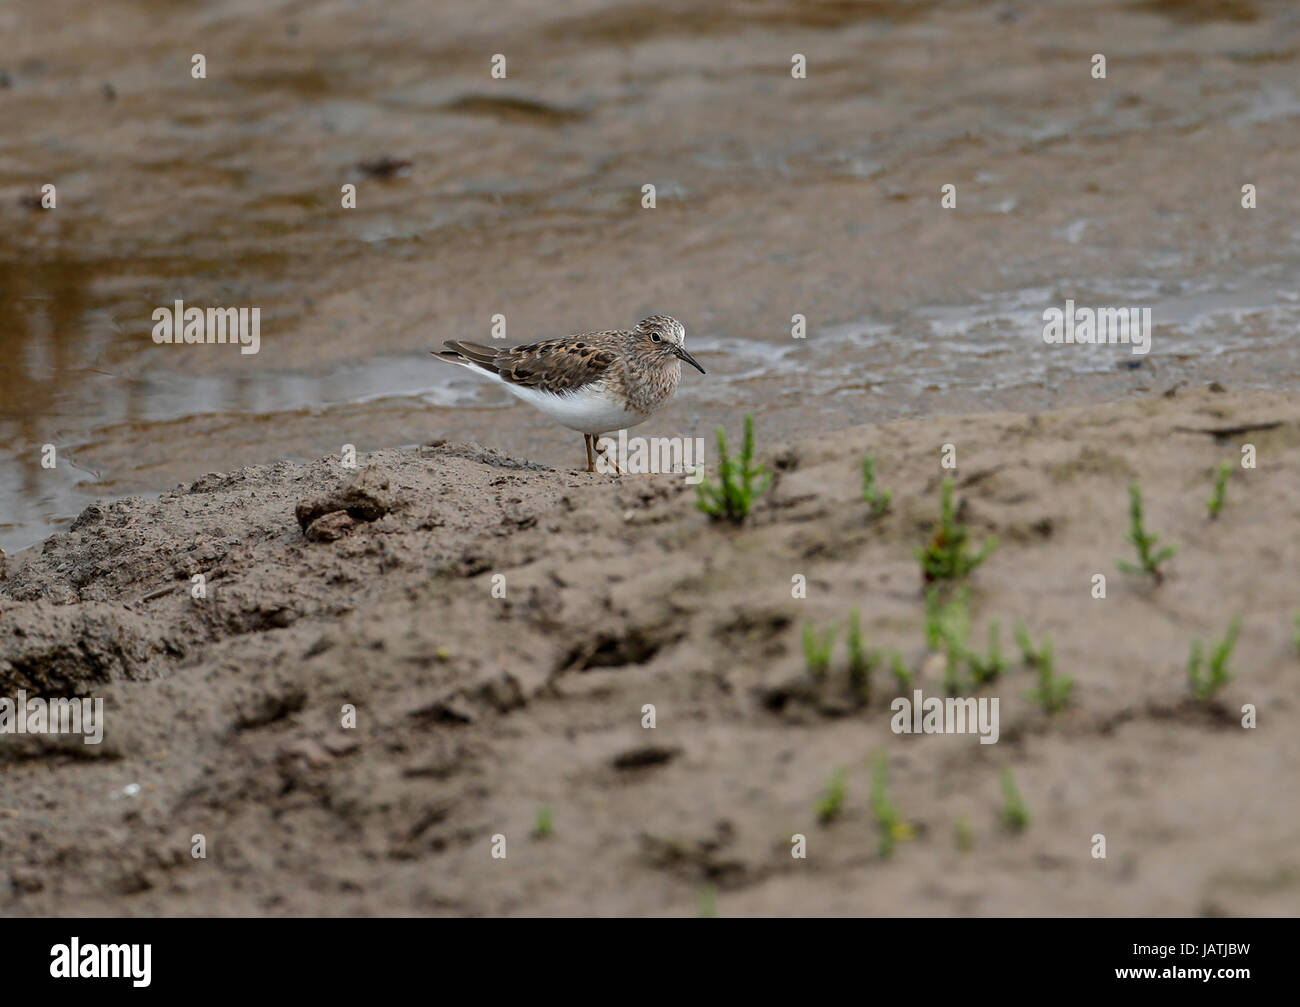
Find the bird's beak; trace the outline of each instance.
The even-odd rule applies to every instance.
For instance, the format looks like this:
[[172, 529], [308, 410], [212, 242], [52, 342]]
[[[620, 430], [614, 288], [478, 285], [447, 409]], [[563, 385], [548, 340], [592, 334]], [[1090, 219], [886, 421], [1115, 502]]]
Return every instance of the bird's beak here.
[[694, 367], [702, 374], [706, 373], [705, 369], [681, 346], [674, 344], [672, 348], [674, 353], [682, 360]]

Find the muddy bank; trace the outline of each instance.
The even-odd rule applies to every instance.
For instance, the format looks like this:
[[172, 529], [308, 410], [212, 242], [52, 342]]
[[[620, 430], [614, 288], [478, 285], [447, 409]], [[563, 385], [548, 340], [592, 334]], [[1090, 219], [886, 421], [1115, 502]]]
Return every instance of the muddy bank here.
[[[656, 311], [683, 319], [710, 378], [684, 386], [660, 432], [681, 436], [747, 406], [774, 412], [782, 438], [936, 412], [1058, 407], [1125, 398], [1141, 380], [1101, 354], [1087, 361], [1042, 351], [1042, 310], [1064, 303], [1150, 306], [1159, 378], [1285, 390], [1300, 380], [1296, 163], [1300, 16], [1286, 0], [1093, 0], [1087, 3], [788, 0], [645, 4], [642, 0], [507, 0], [491, 5], [391, 0], [381, 10], [340, 0], [271, 9], [257, 0], [213, 0], [202, 7], [144, 0], [93, 11], [73, 0], [0, 9], [0, 118], [0, 489], [0, 547], [15, 553], [63, 527], [96, 496], [156, 492], [209, 470], [316, 456], [350, 442], [366, 450], [449, 437], [566, 464], [523, 409], [500, 409], [507, 396], [429, 362], [426, 350], [447, 338], [487, 339], [499, 313], [513, 342], [628, 324]], [[152, 311], [179, 298], [192, 305], [260, 308], [261, 352], [154, 345]], [[57, 186], [57, 209], [37, 209], [43, 184]], [[792, 315], [806, 316], [808, 339], [791, 340]], [[1106, 80], [1090, 76], [1095, 52], [1109, 58]], [[507, 78], [489, 76], [494, 53], [508, 57]], [[60, 451], [56, 470], [40, 467], [45, 443]], [[207, 78], [190, 76], [193, 53], [207, 56]], [[1243, 184], [1258, 187], [1257, 209], [1241, 207]], [[807, 78], [791, 77], [793, 54], [807, 57]], [[641, 208], [644, 184], [657, 186], [656, 209]], [[956, 186], [956, 208], [940, 208], [942, 186]], [[343, 208], [343, 185], [357, 186], [356, 209]], [[377, 171], [386, 157], [409, 168]]]
[[[720, 914], [1293, 914], [1297, 910], [1296, 812], [1291, 790], [1299, 766], [1291, 618], [1300, 607], [1295, 498], [1300, 451], [1300, 405], [1279, 396], [1187, 392], [1104, 408], [897, 422], [784, 445], [758, 443], [778, 477], [746, 527], [710, 525], [676, 476], [609, 477], [541, 467], [477, 447], [451, 444], [362, 454], [360, 472], [344, 472], [335, 458], [213, 473], [168, 494], [89, 507], [69, 530], [9, 563], [0, 582], [0, 692], [103, 697], [104, 742], [0, 734], [0, 906], [6, 914], [692, 914], [711, 885]], [[927, 694], [942, 689], [923, 637], [924, 606], [914, 548], [927, 539], [938, 509], [940, 446], [956, 445], [959, 511], [977, 539], [996, 534], [999, 547], [973, 577], [971, 640], [981, 642], [992, 619], [1054, 638], [1058, 671], [1075, 679], [1073, 702], [1051, 716], [1027, 695], [1035, 681], [1004, 634], [1010, 669], [975, 694], [1000, 699], [1000, 739], [891, 733], [892, 677], [878, 669], [867, 705], [849, 688], [842, 641], [824, 682], [807, 678], [799, 639], [804, 623], [841, 625], [859, 608], [869, 647], [900, 651]], [[1126, 485], [1141, 478], [1150, 526], [1181, 548], [1158, 589], [1115, 571], [1128, 555]], [[1243, 619], [1232, 681], [1207, 705], [1189, 700], [1184, 668], [1192, 638], [1218, 638], [1236, 615]], [[889, 756], [892, 795], [911, 835], [882, 860], [869, 807], [870, 759]], [[1204, 516], [1214, 467], [1237, 459], [1243, 439], [1256, 445], [1258, 468], [1234, 473], [1219, 521]], [[894, 509], [873, 521], [858, 498], [860, 454], [871, 449]], [[1011, 768], [1033, 820], [1019, 835], [1000, 825], [999, 771]], [[846, 799], [835, 821], [821, 825], [814, 809], [835, 771], [845, 771]], [[1180, 428], [1231, 428], [1270, 420], [1282, 425], [1224, 439]], [[808, 836], [807, 860], [790, 858], [792, 834]], [[549, 837], [532, 835], [543, 805], [554, 820]], [[1257, 729], [1239, 726], [1243, 703], [1258, 708]], [[1107, 860], [1089, 856], [1094, 834], [1107, 836]], [[1090, 595], [1095, 572], [1108, 575], [1107, 599]], [[207, 860], [189, 856], [194, 835], [206, 837]], [[807, 599], [791, 598], [794, 575], [807, 578]], [[507, 858], [491, 858], [494, 835], [506, 836]], [[969, 851], [953, 841], [959, 821], [972, 835]], [[656, 707], [655, 729], [641, 727], [645, 704]], [[346, 704], [356, 708], [356, 728], [340, 726]]]

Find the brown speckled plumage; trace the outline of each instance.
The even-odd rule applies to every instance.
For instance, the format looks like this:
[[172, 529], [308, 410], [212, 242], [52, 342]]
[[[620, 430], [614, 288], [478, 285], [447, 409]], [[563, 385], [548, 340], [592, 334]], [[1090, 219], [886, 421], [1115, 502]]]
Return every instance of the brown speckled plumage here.
[[446, 358], [459, 356], [513, 384], [558, 394], [574, 391], [582, 386], [601, 379], [615, 362], [616, 354], [610, 349], [602, 348], [604, 341], [601, 337], [622, 336], [616, 332], [588, 333], [513, 347], [497, 348], [469, 342], [450, 340], [443, 344], [449, 349], [440, 355]]
[[488, 373], [537, 408], [584, 434], [588, 452], [588, 471], [593, 470], [591, 447], [597, 435], [641, 423], [671, 398], [680, 381], [682, 360], [690, 363], [703, 373], [703, 368], [684, 350], [685, 331], [681, 323], [666, 315], [653, 315], [642, 320], [632, 329], [589, 332], [512, 347], [495, 347], [450, 339], [442, 352], [434, 351], [439, 358]]

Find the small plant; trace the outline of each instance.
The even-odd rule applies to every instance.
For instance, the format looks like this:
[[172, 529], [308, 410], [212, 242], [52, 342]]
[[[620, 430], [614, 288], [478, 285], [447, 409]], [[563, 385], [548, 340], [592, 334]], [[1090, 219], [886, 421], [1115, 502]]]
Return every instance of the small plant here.
[[958, 696], [964, 691], [964, 683], [961, 675], [962, 649], [951, 642], [946, 649], [943, 682], [944, 693], [949, 696]]
[[938, 587], [931, 587], [926, 590], [925, 613], [925, 631], [927, 647], [934, 652], [941, 651], [955, 642], [963, 645], [969, 630], [968, 592], [964, 591], [945, 601], [944, 594]]
[[879, 651], [867, 651], [862, 638], [859, 612], [855, 609], [850, 616], [847, 644], [849, 653], [849, 669], [850, 683], [855, 695], [864, 706], [870, 703], [871, 676], [879, 662], [881, 656]]
[[743, 450], [739, 459], [731, 458], [728, 452], [724, 427], [720, 426], [717, 431], [718, 457], [718, 483], [706, 479], [697, 486], [697, 507], [714, 520], [726, 520], [739, 524], [748, 516], [757, 497], [765, 491], [772, 478], [763, 465], [754, 466], [753, 414], [746, 414]]
[[886, 513], [889, 509], [892, 496], [892, 491], [887, 490], [881, 491], [876, 485], [874, 456], [869, 453], [864, 456], [862, 463], [863, 483], [862, 497], [864, 501], [869, 505], [871, 516], [878, 517]]
[[962, 817], [956, 821], [954, 828], [954, 846], [960, 852], [970, 852], [974, 847], [974, 831], [969, 819]]
[[912, 833], [910, 827], [902, 821], [897, 809], [888, 793], [888, 769], [889, 761], [887, 756], [881, 755], [876, 759], [873, 769], [871, 800], [872, 813], [879, 831], [878, 852], [883, 859], [892, 856], [895, 841], [909, 839]]
[[1209, 519], [1217, 519], [1225, 501], [1227, 482], [1232, 471], [1232, 466], [1225, 462], [1219, 466], [1216, 474], [1212, 497], [1207, 501]]
[[1036, 667], [1039, 656], [1037, 651], [1032, 644], [1026, 628], [1022, 622], [1015, 627], [1014, 635], [1022, 656], [1023, 662], [1030, 667]]
[[931, 587], [926, 594], [926, 634], [927, 644], [932, 651], [941, 651], [946, 655], [943, 683], [947, 695], [958, 695], [962, 690], [961, 663], [969, 657], [965, 644], [969, 631], [969, 613], [967, 607], [967, 595], [965, 591], [944, 603], [938, 587]]
[[1293, 624], [1295, 627], [1295, 632], [1293, 638], [1293, 642], [1295, 646], [1298, 658], [1300, 655], [1300, 613], [1293, 615]]
[[829, 628], [819, 637], [811, 624], [805, 624], [803, 632], [803, 646], [806, 668], [810, 677], [817, 682], [823, 681], [829, 668], [836, 630], [834, 626]]
[[549, 805], [543, 804], [538, 807], [533, 833], [533, 836], [540, 839], [549, 837], [553, 830], [553, 822], [552, 811]]
[[944, 635], [943, 615], [945, 607], [940, 590], [936, 587], [926, 588], [925, 595], [925, 618], [924, 629], [927, 648], [932, 652], [938, 651], [943, 643]]
[[822, 824], [826, 824], [838, 817], [841, 812], [846, 792], [846, 782], [844, 770], [839, 770], [834, 773], [829, 782], [825, 793], [818, 803], [816, 809], [818, 819]]
[[1021, 832], [1028, 826], [1030, 819], [1029, 813], [1020, 794], [1013, 775], [1010, 769], [1003, 769], [1001, 776], [1001, 783], [1004, 801], [1001, 811], [1001, 820], [1008, 829], [1014, 832]]
[[1198, 638], [1193, 643], [1188, 665], [1188, 679], [1191, 690], [1196, 699], [1202, 702], [1208, 702], [1218, 690], [1234, 677], [1226, 665], [1235, 646], [1240, 629], [1240, 619], [1235, 618], [1231, 621], [1226, 636], [1216, 643], [1210, 655], [1208, 676], [1203, 674], [1203, 643]]
[[697, 895], [697, 906], [698, 918], [717, 918], [717, 891], [715, 886], [711, 884], [705, 884], [699, 889]]
[[987, 656], [983, 657], [973, 652], [967, 651], [967, 661], [973, 680], [977, 685], [993, 681], [1006, 670], [1007, 664], [1001, 652], [1000, 631], [1000, 623], [996, 621], [990, 624], [988, 635], [989, 650]]
[[1118, 561], [1118, 568], [1123, 572], [1133, 574], [1149, 574], [1158, 585], [1164, 580], [1164, 574], [1159, 567], [1176, 554], [1176, 547], [1170, 546], [1154, 550], [1161, 537], [1145, 531], [1141, 488], [1139, 482], [1135, 481], [1130, 484], [1130, 530], [1125, 539], [1136, 547], [1139, 561], [1137, 565], [1123, 561]]
[[990, 536], [973, 557], [968, 550], [969, 529], [956, 521], [953, 500], [953, 480], [945, 479], [942, 484], [942, 495], [940, 521], [929, 544], [915, 551], [921, 566], [924, 583], [929, 584], [939, 581], [958, 581], [966, 577], [986, 559], [996, 546], [996, 539]]
[[1041, 704], [1048, 713], [1055, 713], [1068, 704], [1072, 694], [1074, 682], [1070, 677], [1055, 675], [1053, 646], [1050, 638], [1045, 637], [1032, 663], [1038, 674], [1038, 686], [1029, 696]]
[[906, 691], [911, 689], [913, 682], [913, 672], [907, 667], [900, 651], [895, 650], [891, 652], [890, 663], [890, 669], [900, 690]]
[[1000, 623], [994, 621], [989, 628], [989, 650], [987, 656], [982, 656], [966, 647], [970, 624], [967, 590], [944, 603], [939, 587], [932, 587], [926, 591], [926, 618], [925, 629], [927, 644], [932, 651], [943, 651], [946, 655], [944, 686], [949, 695], [957, 695], [964, 686], [959, 670], [963, 661], [967, 666], [976, 685], [994, 680], [1006, 670], [1006, 661], [1001, 652]]

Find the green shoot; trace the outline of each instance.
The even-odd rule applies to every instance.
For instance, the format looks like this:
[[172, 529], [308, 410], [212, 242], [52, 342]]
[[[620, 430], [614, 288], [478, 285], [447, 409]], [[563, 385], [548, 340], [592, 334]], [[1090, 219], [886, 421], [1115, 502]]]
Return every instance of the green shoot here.
[[543, 804], [538, 807], [533, 833], [533, 837], [541, 839], [549, 837], [553, 831], [553, 820], [552, 811], [549, 805]]
[[911, 828], [902, 821], [898, 811], [888, 793], [888, 771], [889, 761], [887, 756], [882, 755], [877, 758], [873, 768], [871, 803], [872, 812], [879, 831], [878, 852], [883, 859], [892, 856], [895, 841], [911, 838]]
[[945, 479], [942, 484], [942, 493], [940, 521], [929, 544], [916, 550], [916, 556], [921, 566], [924, 583], [929, 584], [939, 581], [958, 581], [966, 577], [986, 559], [996, 546], [996, 539], [990, 536], [973, 557], [968, 550], [969, 529], [956, 521], [953, 500], [953, 480]]
[[816, 632], [811, 624], [806, 624], [803, 631], [803, 645], [806, 668], [810, 677], [817, 682], [823, 681], [829, 668], [836, 630], [833, 625], [823, 633], [819, 639]]
[[881, 657], [880, 651], [867, 651], [864, 645], [860, 627], [860, 618], [858, 610], [854, 610], [850, 616], [847, 645], [849, 653], [849, 671], [850, 681], [854, 694], [863, 705], [869, 705], [871, 687], [870, 678]]
[[965, 662], [969, 670], [972, 683], [976, 686], [995, 680], [1007, 669], [1007, 663], [1001, 651], [1000, 622], [990, 623], [988, 634], [988, 652], [985, 657], [968, 648], [966, 642], [969, 631], [969, 619], [964, 596], [949, 603], [927, 621], [927, 639], [939, 640], [946, 655], [944, 687], [948, 695], [958, 695], [966, 685], [960, 674], [961, 662]]
[[954, 643], [963, 645], [969, 630], [968, 593], [964, 590], [946, 602], [939, 587], [931, 587], [926, 590], [925, 611], [925, 631], [927, 647], [932, 651], [937, 652]]
[[1068, 704], [1072, 695], [1074, 682], [1069, 676], [1055, 676], [1053, 644], [1050, 639], [1045, 637], [1033, 663], [1038, 673], [1038, 686], [1029, 696], [1041, 704], [1048, 713], [1055, 713]]
[[1232, 466], [1225, 462], [1217, 469], [1212, 498], [1207, 502], [1208, 510], [1208, 515], [1211, 520], [1217, 519], [1225, 501], [1227, 481], [1232, 471]]
[[958, 696], [964, 691], [964, 684], [960, 673], [962, 654], [962, 650], [954, 644], [950, 644], [946, 649], [943, 685], [945, 694], [949, 696]]
[[988, 635], [989, 648], [987, 657], [983, 657], [973, 652], [968, 651], [966, 656], [973, 680], [977, 685], [995, 680], [1006, 670], [1007, 664], [1001, 652], [1000, 631], [1000, 622], [990, 623]]
[[895, 650], [891, 653], [890, 664], [890, 669], [901, 691], [907, 691], [912, 688], [913, 680], [913, 673], [907, 666], [900, 652]]
[[697, 906], [698, 918], [717, 918], [717, 890], [713, 884], [702, 885], [697, 894]]
[[1022, 622], [1015, 627], [1014, 635], [1024, 663], [1031, 668], [1036, 666], [1038, 661], [1038, 653], [1032, 644], [1026, 628]]
[[1300, 656], [1300, 613], [1298, 613], [1293, 616], [1293, 623], [1296, 628], [1293, 638], [1293, 642], [1296, 648], [1297, 656]]
[[941, 594], [936, 586], [926, 591], [926, 623], [925, 628], [927, 644], [933, 652], [942, 650], [946, 656], [943, 684], [947, 695], [958, 695], [963, 688], [960, 672], [961, 662], [967, 655], [965, 644], [969, 629], [969, 616], [965, 591], [946, 603], [941, 601]]
[[1147, 532], [1144, 526], [1144, 519], [1141, 488], [1139, 482], [1135, 481], [1130, 484], [1130, 530], [1125, 539], [1136, 547], [1139, 564], [1132, 564], [1125, 561], [1118, 561], [1118, 568], [1123, 572], [1133, 574], [1149, 574], [1158, 585], [1163, 581], [1164, 575], [1160, 568], [1162, 564], [1175, 555], [1177, 547], [1167, 546], [1158, 550], [1153, 549], [1161, 537]]
[[886, 490], [882, 491], [876, 487], [874, 456], [869, 453], [864, 456], [862, 463], [863, 481], [862, 499], [869, 505], [871, 517], [878, 517], [886, 513], [889, 509], [893, 491]]
[[1021, 832], [1029, 825], [1030, 817], [1017, 786], [1013, 775], [1010, 769], [1003, 769], [1001, 776], [1001, 784], [1004, 797], [1004, 802], [1001, 812], [1001, 818], [1003, 823], [1011, 832]]
[[826, 824], [838, 817], [842, 809], [846, 791], [845, 773], [842, 769], [834, 773], [829, 782], [825, 793], [818, 803], [816, 809], [818, 819], [822, 824]]
[[1209, 702], [1218, 690], [1234, 677], [1226, 665], [1235, 646], [1240, 629], [1240, 619], [1235, 618], [1231, 621], [1226, 636], [1216, 643], [1210, 655], [1208, 677], [1202, 673], [1203, 649], [1202, 641], [1198, 639], [1193, 642], [1188, 668], [1188, 679], [1191, 690], [1196, 699], [1202, 702]]
[[726, 520], [739, 524], [750, 514], [754, 502], [767, 488], [772, 478], [763, 465], [753, 466], [754, 451], [753, 414], [746, 414], [744, 442], [740, 459], [731, 458], [728, 452], [724, 427], [717, 430], [718, 456], [718, 483], [706, 479], [697, 486], [697, 507], [714, 520]]

